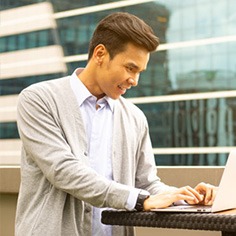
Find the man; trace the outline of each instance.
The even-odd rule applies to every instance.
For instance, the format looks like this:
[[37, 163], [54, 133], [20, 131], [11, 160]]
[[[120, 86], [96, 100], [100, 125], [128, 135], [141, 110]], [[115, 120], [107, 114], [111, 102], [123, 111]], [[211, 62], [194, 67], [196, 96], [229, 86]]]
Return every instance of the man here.
[[20, 136], [23, 143], [21, 173], [21, 184], [18, 202], [16, 220], [16, 235], [57, 236], [68, 236], [111, 235], [116, 236], [133, 235], [133, 227], [116, 227], [101, 225], [100, 220], [100, 215], [102, 208], [109, 208], [133, 210], [149, 210], [156, 207], [166, 207], [179, 200], [184, 200], [192, 204], [202, 203], [211, 204], [214, 199], [216, 191], [215, 187], [201, 183], [194, 189], [187, 186], [179, 189], [165, 185], [157, 177], [149, 134], [147, 121], [143, 113], [135, 106], [121, 96], [130, 88], [137, 85], [140, 73], [146, 69], [150, 53], [156, 49], [159, 43], [151, 28], [140, 19], [128, 13], [116, 13], [108, 16], [100, 22], [95, 31], [90, 44], [88, 65], [83, 69], [78, 69], [70, 76], [33, 85], [23, 91], [19, 96], [18, 111], [18, 124]]

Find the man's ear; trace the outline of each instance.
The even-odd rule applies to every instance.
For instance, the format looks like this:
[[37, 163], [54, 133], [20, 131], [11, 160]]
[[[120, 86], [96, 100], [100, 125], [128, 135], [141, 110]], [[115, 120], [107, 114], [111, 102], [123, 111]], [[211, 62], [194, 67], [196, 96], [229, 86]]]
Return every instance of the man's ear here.
[[104, 59], [104, 58], [107, 54], [108, 53], [106, 47], [102, 44], [100, 44], [96, 46], [93, 53], [93, 57], [96, 63], [100, 66], [102, 63]]

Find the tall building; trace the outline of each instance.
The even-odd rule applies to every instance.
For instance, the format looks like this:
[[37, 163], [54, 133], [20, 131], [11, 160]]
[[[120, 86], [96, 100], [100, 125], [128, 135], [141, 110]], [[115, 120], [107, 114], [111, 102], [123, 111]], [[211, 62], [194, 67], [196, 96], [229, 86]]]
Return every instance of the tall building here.
[[21, 90], [33, 83], [56, 78], [71, 74], [76, 67], [82, 67], [86, 64], [89, 41], [98, 21], [110, 13], [119, 11], [130, 12], [140, 17], [153, 27], [155, 33], [159, 36], [161, 44], [156, 52], [152, 54], [147, 71], [140, 78], [139, 86], [130, 90], [125, 96], [138, 105], [147, 115], [157, 165], [224, 165], [228, 151], [236, 145], [236, 38], [236, 2], [232, 0], [220, 0], [216, 1], [208, 0], [158, 0], [154, 1], [146, 0], [111, 1], [101, 0], [78, 1], [72, 0], [68, 2], [59, 0], [20, 0], [16, 1], [6, 0], [1, 2], [0, 46], [0, 165], [18, 165], [20, 161], [20, 142], [16, 124], [16, 109], [17, 97]]

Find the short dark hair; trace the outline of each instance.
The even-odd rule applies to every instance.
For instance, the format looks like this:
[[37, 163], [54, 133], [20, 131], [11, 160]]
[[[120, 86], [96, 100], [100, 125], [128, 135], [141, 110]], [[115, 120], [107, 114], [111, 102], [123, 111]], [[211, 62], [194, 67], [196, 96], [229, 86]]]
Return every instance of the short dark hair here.
[[88, 59], [90, 60], [94, 51], [95, 47], [100, 44], [104, 45], [108, 51], [111, 59], [117, 54], [125, 50], [127, 44], [132, 43], [144, 48], [150, 52], [155, 51], [159, 44], [159, 40], [157, 36], [154, 35], [152, 28], [148, 25], [141, 19], [134, 15], [128, 13], [122, 12], [118, 12], [109, 15], [99, 22], [93, 34], [89, 47], [89, 54]]

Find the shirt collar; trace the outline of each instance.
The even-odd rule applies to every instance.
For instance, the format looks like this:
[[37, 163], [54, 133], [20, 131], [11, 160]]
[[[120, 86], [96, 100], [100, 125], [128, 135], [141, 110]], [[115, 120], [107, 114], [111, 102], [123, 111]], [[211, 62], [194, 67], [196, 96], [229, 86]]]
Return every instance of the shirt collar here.
[[[80, 106], [84, 103], [86, 99], [92, 96], [93, 97], [94, 97], [87, 88], [82, 82], [79, 78], [79, 74], [83, 71], [83, 68], [79, 68], [75, 70], [71, 76], [71, 86], [74, 93], [77, 99], [79, 106]], [[107, 102], [112, 112], [114, 111], [115, 102], [116, 102], [115, 100], [107, 96], [104, 97], [104, 98]]]

